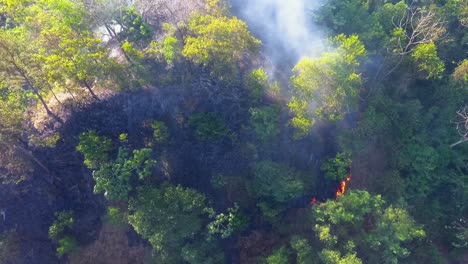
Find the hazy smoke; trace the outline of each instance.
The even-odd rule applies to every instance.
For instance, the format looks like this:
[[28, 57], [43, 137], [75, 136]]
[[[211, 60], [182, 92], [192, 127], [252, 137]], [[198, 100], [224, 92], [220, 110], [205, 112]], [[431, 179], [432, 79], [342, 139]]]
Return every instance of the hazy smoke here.
[[313, 25], [312, 20], [311, 13], [319, 7], [321, 1], [307, 0], [230, 0], [235, 15], [239, 16], [248, 23], [250, 28], [255, 35], [262, 40], [269, 57], [278, 62], [279, 59], [286, 60], [290, 63], [296, 63], [301, 57], [315, 55], [319, 54], [322, 49], [322, 35], [316, 26]]

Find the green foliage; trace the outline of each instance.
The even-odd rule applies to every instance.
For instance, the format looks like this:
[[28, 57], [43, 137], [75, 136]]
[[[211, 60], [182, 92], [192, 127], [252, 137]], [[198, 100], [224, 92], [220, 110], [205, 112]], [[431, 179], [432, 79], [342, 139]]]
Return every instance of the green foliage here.
[[[159, 188], [145, 187], [139, 189], [137, 197], [133, 198], [129, 201], [129, 222], [138, 234], [148, 240], [157, 252], [158, 258], [162, 263], [176, 263], [181, 260], [183, 250], [185, 256], [196, 254], [186, 252], [188, 246], [192, 252], [194, 245], [189, 246], [194, 239], [198, 237], [203, 230], [203, 218], [206, 217], [206, 199], [204, 195], [190, 189], [179, 186], [164, 185]], [[203, 252], [195, 252], [199, 255]]]
[[144, 57], [144, 56], [143, 52], [140, 51], [135, 48], [129, 41], [125, 41], [122, 45], [122, 49], [124, 52], [132, 62], [137, 63], [141, 62], [141, 61]]
[[464, 59], [457, 67], [454, 72], [453, 77], [455, 80], [463, 84], [467, 84], [468, 82], [468, 59]]
[[108, 206], [106, 215], [104, 217], [104, 222], [112, 226], [118, 227], [122, 227], [125, 226], [126, 222], [124, 218], [124, 216], [120, 209], [117, 207], [109, 207]]
[[210, 208], [208, 209], [209, 217], [214, 220], [208, 224], [208, 230], [210, 234], [214, 235], [219, 234], [222, 238], [226, 238], [230, 236], [237, 231], [240, 231], [245, 228], [248, 224], [248, 218], [239, 211], [239, 207], [237, 203], [236, 203], [233, 208], [228, 208], [226, 214], [224, 213], [217, 214]]
[[55, 213], [56, 219], [49, 228], [49, 238], [53, 240], [57, 241], [67, 232], [71, 229], [74, 223], [73, 211], [63, 211], [65, 212]]
[[77, 249], [77, 244], [74, 238], [70, 236], [65, 236], [65, 237], [61, 239], [58, 241], [57, 254], [60, 257], [62, 257], [67, 254], [71, 253]]
[[[155, 11], [152, 1], [135, 1], [135, 7], [129, 7], [124, 0], [75, 1], [67, 0], [0, 0], [0, 177], [9, 184], [39, 173], [35, 168], [56, 174], [55, 159], [46, 160], [62, 149], [62, 144], [53, 147], [59, 138], [57, 130], [62, 118], [72, 116], [74, 107], [89, 103], [85, 95], [89, 92], [98, 101], [100, 96], [120, 95], [104, 91], [110, 87], [133, 87], [148, 81], [149, 86], [163, 88], [166, 79], [181, 81], [173, 86], [189, 87], [191, 82], [208, 70], [217, 86], [225, 88], [217, 96], [231, 95], [231, 88], [245, 88], [246, 94], [240, 100], [241, 110], [232, 114], [250, 117], [246, 124], [231, 123], [234, 115], [211, 113], [191, 114], [192, 109], [217, 109], [201, 98], [190, 98], [190, 89], [180, 95], [172, 110], [183, 107], [188, 126], [201, 147], [215, 141], [223, 154], [216, 164], [192, 164], [196, 171], [209, 174], [199, 179], [204, 184], [209, 177], [219, 199], [239, 203], [219, 214], [209, 207], [204, 195], [194, 190], [168, 184], [156, 185], [157, 179], [151, 179], [154, 163], [151, 149], [129, 149], [133, 143], [125, 133], [119, 136], [119, 147], [95, 131], [83, 132], [76, 150], [83, 155], [85, 165], [94, 171], [95, 190], [121, 206], [129, 200], [129, 223], [154, 247], [156, 263], [224, 263], [219, 237], [233, 239], [248, 223], [249, 217], [255, 220], [255, 230], [239, 238], [240, 259], [245, 263], [429, 263], [460, 262], [467, 245], [467, 193], [468, 169], [466, 144], [452, 145], [461, 139], [454, 123], [457, 110], [467, 102], [468, 62], [466, 56], [468, 5], [463, 0], [414, 1], [328, 0], [319, 5], [312, 18], [335, 35], [326, 46], [331, 48], [318, 57], [304, 58], [293, 69], [289, 107], [295, 139], [307, 137], [318, 118], [328, 123], [342, 120], [348, 113], [350, 118], [334, 125], [319, 123], [328, 141], [339, 137], [338, 147], [347, 150], [325, 161], [321, 169], [329, 180], [339, 181], [347, 176], [352, 156], [356, 163], [356, 183], [368, 192], [351, 190], [336, 199], [313, 205], [308, 215], [305, 208], [290, 208], [301, 196], [322, 192], [308, 182], [314, 180], [315, 165], [308, 160], [298, 141], [281, 150], [288, 142], [276, 146], [264, 144], [281, 134], [281, 108], [284, 102], [279, 93], [280, 77], [270, 76], [260, 67], [262, 56], [252, 56], [261, 42], [252, 36], [245, 22], [229, 15], [228, 6], [219, 0], [206, 0], [205, 10], [200, 10], [199, 2], [167, 1], [170, 15], [163, 10]], [[75, 220], [72, 212], [61, 212], [49, 228], [49, 237], [58, 245], [57, 254], [62, 257], [74, 251], [77, 241], [71, 236]], [[114, 24], [122, 25], [120, 32], [109, 32], [120, 44], [128, 63], [109, 58], [109, 50], [95, 35], [94, 29], [106, 26], [111, 31]], [[160, 153], [175, 153], [169, 143], [169, 129], [162, 121], [148, 123], [154, 136], [148, 145], [157, 146]], [[12, 242], [7, 232], [0, 236], [0, 260], [22, 262], [3, 256], [23, 243], [23, 236]], [[106, 224], [124, 227], [127, 213], [110, 206], [104, 218]], [[305, 171], [269, 161], [258, 162], [251, 173], [245, 174], [245, 167], [267, 158], [284, 159]], [[314, 222], [289, 230], [291, 218], [302, 219], [310, 216]], [[183, 183], [193, 182], [186, 173], [176, 173], [171, 180]], [[40, 104], [48, 115], [56, 120], [56, 125], [36, 110]], [[244, 129], [249, 128], [259, 142], [243, 142], [252, 138]], [[238, 168], [224, 170], [227, 161], [239, 164]], [[66, 129], [61, 131], [64, 144], [70, 140]], [[159, 35], [147, 46], [152, 37], [152, 25]], [[321, 153], [322, 147], [319, 140], [311, 143]], [[273, 90], [276, 98], [266, 98], [265, 93]], [[159, 29], [160, 18], [175, 24], [165, 24]], [[174, 129], [185, 129], [182, 119]], [[416, 222], [424, 224], [428, 237], [423, 230]], [[59, 188], [63, 182], [54, 181]], [[316, 232], [311, 238], [310, 228]]]
[[29, 144], [38, 147], [47, 147], [51, 148], [55, 147], [55, 146], [57, 142], [60, 138], [60, 134], [58, 132], [45, 138], [35, 135], [31, 135], [29, 138]]
[[254, 38], [250, 33], [246, 24], [242, 21], [235, 17], [231, 18], [223, 16], [201, 15], [195, 15], [189, 20], [188, 25], [189, 36], [185, 38], [185, 43], [182, 52], [183, 56], [195, 63], [200, 64], [206, 67], [210, 67], [213, 75], [221, 79], [229, 78], [230, 74], [234, 71], [234, 62], [238, 61], [243, 57], [246, 52], [254, 51], [261, 42]]
[[329, 201], [313, 207], [313, 217], [316, 223], [315, 230], [319, 239], [326, 245], [320, 256], [327, 263], [348, 263], [340, 259], [342, 254], [346, 254], [345, 259], [351, 263], [361, 263], [356, 257], [354, 251], [357, 247], [359, 256], [366, 262], [395, 263], [400, 259], [409, 256], [409, 250], [405, 247], [406, 243], [425, 236], [425, 232], [415, 222], [404, 209], [391, 206], [384, 208], [384, 201], [380, 195], [374, 196], [364, 191], [349, 191], [336, 201]]
[[148, 41], [151, 37], [151, 29], [149, 25], [143, 21], [143, 18], [139, 15], [134, 7], [130, 7], [132, 8], [127, 8], [123, 10], [121, 18], [119, 22], [123, 29], [119, 33], [120, 37], [129, 41], [134, 42], [143, 42]]
[[153, 137], [156, 141], [158, 143], [164, 143], [168, 141], [169, 135], [168, 127], [166, 126], [164, 122], [160, 121], [156, 121], [152, 122], [151, 126], [153, 129]]
[[110, 200], [122, 200], [124, 201], [128, 199], [128, 194], [132, 189], [131, 178], [136, 176], [141, 180], [150, 176], [151, 174], [151, 170], [157, 161], [151, 159], [152, 154], [152, 150], [145, 148], [137, 150], [133, 150], [133, 156], [131, 156], [128, 149], [121, 147], [120, 146], [116, 160], [112, 162], [108, 162], [99, 167], [97, 170], [93, 171], [93, 177], [96, 183], [94, 189], [95, 194], [104, 192], [105, 197]]
[[432, 42], [425, 44], [421, 44], [416, 47], [411, 55], [416, 64], [419, 71], [425, 74], [426, 78], [433, 78], [438, 79], [442, 78], [442, 75], [445, 69], [443, 61], [438, 57], [437, 52], [436, 45]]
[[395, 27], [395, 21], [397, 21], [405, 16], [408, 7], [404, 1], [401, 1], [394, 4], [392, 3], [386, 3], [377, 11], [375, 15], [376, 17], [379, 21], [385, 31], [386, 34], [390, 36], [392, 33]]
[[320, 256], [324, 264], [360, 264], [364, 263], [356, 256], [356, 253], [349, 253], [344, 256], [343, 257], [339, 251], [337, 251], [324, 249], [321, 253]]
[[265, 91], [268, 86], [268, 78], [267, 74], [262, 67], [254, 70], [247, 76], [246, 81], [246, 86], [251, 92], [252, 101], [257, 102], [263, 97]]
[[290, 242], [291, 246], [294, 251], [296, 255], [296, 263], [299, 264], [303, 264], [316, 263], [316, 257], [310, 244], [307, 239], [296, 236], [293, 236]]
[[251, 122], [253, 129], [258, 137], [262, 141], [267, 141], [272, 139], [279, 135], [280, 131], [280, 117], [281, 111], [278, 106], [264, 106], [266, 107], [252, 108], [250, 110], [251, 118]]
[[15, 8], [5, 8], [7, 17], [11, 20], [11, 28], [1, 29], [0, 38], [8, 37], [2, 41], [0, 52], [5, 51], [1, 56], [6, 63], [1, 65], [6, 66], [2, 70], [8, 71], [10, 76], [7, 80], [10, 85], [20, 87], [33, 93], [43, 106], [48, 114], [53, 116], [51, 111], [48, 107], [46, 97], [54, 95], [58, 92], [66, 92], [70, 94], [79, 94], [81, 86], [85, 88], [97, 99], [92, 89], [93, 83], [98, 77], [100, 82], [109, 80], [114, 75], [107, 70], [115, 63], [108, 56], [106, 51], [97, 38], [96, 40], [87, 25], [87, 16], [82, 3], [78, 1], [58, 0], [50, 0], [46, 1], [29, 1], [25, 2], [19, 1], [15, 3]]
[[173, 63], [177, 53], [178, 42], [177, 38], [173, 37], [174, 36], [169, 36], [165, 38], [163, 45], [163, 55], [168, 65], [174, 64]]
[[294, 116], [291, 120], [291, 125], [295, 128], [294, 133], [294, 138], [299, 139], [304, 137], [308, 135], [312, 128], [315, 123], [315, 119], [309, 116], [308, 110], [308, 106], [306, 101], [293, 96], [291, 100], [288, 104], [290, 111]]
[[162, 41], [151, 41], [149, 45], [145, 50], [145, 56], [155, 59], [159, 61], [164, 61], [168, 66], [173, 66], [176, 61], [180, 60], [181, 56], [182, 49], [181, 44], [183, 44], [177, 37], [178, 32], [176, 26], [166, 23], [164, 23], [162, 27], [165, 32], [165, 36]]
[[28, 130], [25, 126], [26, 118], [26, 108], [30, 101], [30, 95], [23, 91], [15, 91], [13, 87], [8, 86], [0, 81], [0, 147], [3, 151], [0, 151], [0, 167], [4, 168], [5, 170], [2, 176], [0, 176], [0, 182], [18, 182], [24, 179], [26, 174], [31, 170], [31, 166], [30, 162], [21, 150], [21, 142], [20, 140]]
[[357, 107], [359, 91], [361, 84], [361, 78], [357, 71], [360, 64], [359, 59], [366, 55], [365, 47], [356, 35], [349, 36], [339, 35], [332, 40], [337, 46], [336, 52], [330, 52], [324, 53], [320, 58], [303, 58], [293, 69], [293, 75], [291, 79], [293, 86], [294, 97], [290, 104], [290, 109], [295, 115], [295, 119], [292, 124], [301, 129], [298, 135], [303, 135], [311, 123], [306, 120], [308, 109], [308, 105], [314, 102], [319, 106], [316, 109], [315, 114], [322, 119], [328, 121], [338, 121], [343, 119], [345, 114]]
[[214, 16], [222, 16], [226, 15], [228, 11], [228, 7], [224, 0], [206, 0], [205, 8], [208, 13]]
[[181, 251], [182, 251], [181, 256], [184, 261], [191, 264], [211, 264], [224, 263], [224, 256], [221, 248], [212, 241], [208, 240], [201, 242], [198, 241], [184, 246]]
[[256, 196], [273, 199], [273, 201], [281, 203], [298, 196], [302, 194], [304, 187], [303, 182], [300, 177], [299, 173], [294, 170], [294, 169], [282, 164], [276, 163], [269, 161], [262, 161], [257, 163], [255, 167], [253, 182], [252, 187]]
[[214, 141], [221, 140], [226, 138], [231, 134], [224, 121], [224, 120], [215, 113], [208, 112], [210, 113], [201, 113], [192, 115], [189, 119], [189, 125], [193, 130], [194, 128], [195, 136], [200, 140], [206, 141], [210, 140]]
[[273, 252], [274, 253], [266, 258], [266, 263], [269, 264], [285, 264], [290, 263], [288, 259], [288, 252], [286, 248], [282, 247], [282, 248], [277, 249]]
[[[77, 148], [85, 157], [84, 163], [89, 168], [94, 169], [93, 173], [93, 177], [96, 183], [94, 189], [95, 193], [103, 193], [110, 200], [128, 200], [128, 194], [132, 188], [131, 181], [132, 177], [138, 177], [141, 181], [151, 175], [151, 170], [154, 166], [156, 161], [152, 159], [152, 150], [147, 148], [130, 151], [129, 149], [122, 147], [118, 148], [117, 158], [113, 161], [110, 160], [109, 153], [112, 148], [112, 142], [108, 139], [99, 135], [94, 131], [89, 131], [80, 135], [80, 142]], [[127, 134], [121, 134], [119, 138], [124, 144], [127, 140]]]
[[348, 152], [340, 152], [333, 158], [332, 158], [325, 160], [321, 168], [322, 171], [324, 171], [327, 177], [333, 180], [338, 180], [340, 181], [345, 179], [348, 175], [348, 170], [350, 167], [352, 161], [351, 158], [351, 154]]
[[77, 248], [76, 242], [74, 238], [68, 234], [71, 230], [74, 224], [74, 220], [73, 211], [63, 211], [65, 212], [55, 213], [56, 219], [49, 228], [49, 238], [54, 241], [58, 243], [57, 252], [57, 256], [61, 257], [73, 251]]
[[98, 133], [92, 130], [81, 134], [80, 137], [80, 142], [76, 149], [84, 155], [84, 163], [87, 167], [91, 169], [95, 169], [101, 166], [108, 161], [109, 157], [109, 153], [112, 148], [112, 142], [108, 138], [98, 135]]
[[128, 135], [127, 133], [123, 133], [119, 135], [119, 141], [122, 143], [128, 143]]
[[320, 7], [314, 14], [315, 21], [326, 26], [336, 34], [345, 34], [349, 35], [354, 34], [358, 35], [372, 48], [378, 48], [379, 44], [383, 41], [385, 37], [384, 30], [379, 22], [378, 16], [375, 16], [370, 12], [380, 8], [380, 5], [385, 1], [372, 1], [350, 0], [331, 0]]

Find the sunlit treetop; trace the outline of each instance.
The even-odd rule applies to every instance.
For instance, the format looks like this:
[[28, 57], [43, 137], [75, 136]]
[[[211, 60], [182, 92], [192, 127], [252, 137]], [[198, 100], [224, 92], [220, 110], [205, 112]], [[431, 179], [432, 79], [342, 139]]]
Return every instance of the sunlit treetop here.
[[[354, 259], [356, 253], [363, 263], [397, 263], [399, 259], [406, 257], [410, 254], [405, 243], [425, 236], [424, 230], [419, 226], [415, 222], [405, 209], [392, 206], [386, 206], [385, 202], [380, 195], [372, 195], [365, 191], [349, 191], [334, 201], [330, 200], [324, 203], [314, 205], [312, 214], [315, 224], [314, 228], [318, 237], [324, 244], [324, 249], [321, 254], [322, 258], [327, 258], [339, 259], [342, 254]], [[350, 263], [360, 263], [354, 261]]]
[[[290, 109], [296, 119], [304, 120], [313, 119], [309, 106], [295, 107], [299, 101], [308, 105], [315, 103], [317, 106], [314, 113], [321, 119], [327, 121], [338, 121], [344, 118], [345, 114], [350, 112], [357, 107], [359, 91], [362, 81], [357, 69], [360, 65], [360, 61], [366, 54], [366, 50], [358, 36], [354, 35], [347, 37], [342, 34], [332, 39], [332, 43], [336, 44], [336, 50], [324, 53], [320, 58], [303, 58], [293, 69], [293, 75], [291, 79], [294, 97], [290, 104]], [[300, 129], [298, 120], [293, 121], [293, 127], [303, 130], [300, 135], [306, 135], [311, 126]], [[308, 123], [313, 125], [313, 121]]]
[[225, 17], [216, 17], [209, 15], [198, 15], [189, 21], [189, 30], [194, 34], [186, 39], [186, 43], [182, 54], [197, 63], [207, 65], [212, 62], [225, 59], [229, 62], [241, 58], [245, 51], [252, 50], [261, 43], [251, 35], [245, 22], [242, 21], [235, 17], [231, 18]]
[[247, 54], [256, 51], [261, 42], [252, 36], [246, 23], [235, 17], [229, 17], [224, 15], [220, 15], [218, 11], [213, 11], [208, 14], [195, 14], [189, 21], [187, 27], [189, 34], [185, 39], [182, 55], [194, 63], [205, 67], [209, 67], [212, 74], [220, 79], [227, 78], [235, 72], [236, 64]]

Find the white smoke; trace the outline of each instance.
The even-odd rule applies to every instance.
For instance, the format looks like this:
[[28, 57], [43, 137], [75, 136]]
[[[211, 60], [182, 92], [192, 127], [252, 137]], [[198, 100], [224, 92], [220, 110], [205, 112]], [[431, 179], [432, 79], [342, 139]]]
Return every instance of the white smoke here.
[[321, 53], [323, 49], [323, 35], [319, 29], [312, 23], [312, 17], [311, 13], [318, 8], [323, 0], [319, 1], [315, 0], [229, 0], [234, 8], [234, 13], [246, 21], [255, 35], [263, 41], [267, 54], [274, 60], [283, 59], [287, 58], [290, 62], [295, 63], [301, 58], [305, 56], [315, 56]]

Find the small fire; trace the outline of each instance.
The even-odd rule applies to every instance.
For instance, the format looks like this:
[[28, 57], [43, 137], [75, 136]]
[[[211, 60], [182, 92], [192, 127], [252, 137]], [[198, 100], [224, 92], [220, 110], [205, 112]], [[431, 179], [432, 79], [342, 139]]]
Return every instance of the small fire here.
[[311, 205], [315, 205], [315, 204], [319, 205], [320, 204], [320, 200], [319, 202], [315, 197], [313, 197], [310, 202]]
[[346, 192], [347, 188], [347, 181], [348, 183], [351, 179], [351, 173], [345, 180], [341, 181], [340, 185], [336, 192], [336, 198], [338, 198], [338, 197], [343, 195]]
[[[336, 192], [336, 199], [344, 194], [347, 190], [347, 185], [351, 180], [351, 173], [350, 171], [350, 175], [346, 177], [346, 179], [340, 182], [340, 186], [338, 188]], [[322, 203], [315, 198], [317, 197], [313, 197], [310, 202], [310, 205], [319, 205]]]

